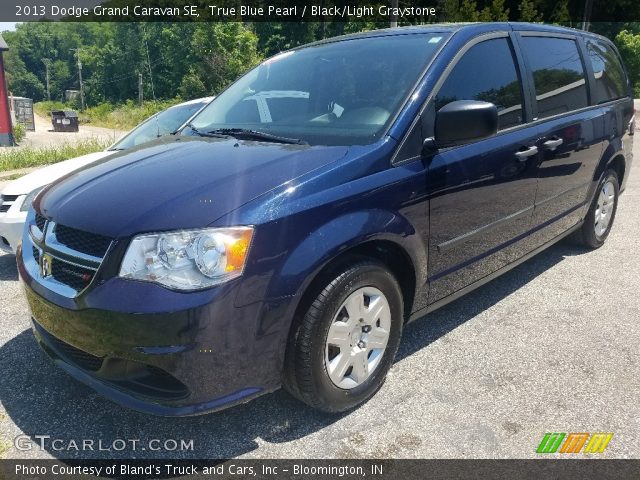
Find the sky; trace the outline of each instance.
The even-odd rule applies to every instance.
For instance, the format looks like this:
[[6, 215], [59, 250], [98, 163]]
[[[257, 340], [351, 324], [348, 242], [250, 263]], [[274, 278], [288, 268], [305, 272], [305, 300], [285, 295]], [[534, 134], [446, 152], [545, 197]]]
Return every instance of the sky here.
[[3, 31], [11, 30], [11, 31], [15, 30], [15, 28], [16, 22], [0, 22], [0, 32]]

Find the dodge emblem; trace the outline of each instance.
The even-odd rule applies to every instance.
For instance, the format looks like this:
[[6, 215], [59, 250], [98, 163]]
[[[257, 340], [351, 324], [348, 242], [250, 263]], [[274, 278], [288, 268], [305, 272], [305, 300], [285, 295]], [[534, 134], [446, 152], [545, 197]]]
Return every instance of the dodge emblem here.
[[53, 258], [48, 254], [44, 254], [41, 259], [40, 266], [41, 270], [41, 274], [43, 278], [50, 276], [52, 273], [52, 266]]

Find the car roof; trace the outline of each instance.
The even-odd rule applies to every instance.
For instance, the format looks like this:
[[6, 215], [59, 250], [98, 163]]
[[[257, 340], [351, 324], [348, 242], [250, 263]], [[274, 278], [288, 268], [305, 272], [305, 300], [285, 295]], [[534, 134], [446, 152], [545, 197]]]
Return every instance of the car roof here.
[[479, 33], [484, 33], [491, 29], [500, 30], [507, 30], [522, 31], [522, 30], [585, 36], [598, 37], [607, 40], [606, 37], [582, 30], [566, 27], [546, 24], [519, 22], [477, 22], [475, 23], [440, 23], [390, 28], [361, 32], [334, 37], [322, 40], [298, 47], [292, 49], [318, 45], [352, 39], [411, 34], [420, 33], [452, 33], [463, 31], [472, 34], [476, 31]]

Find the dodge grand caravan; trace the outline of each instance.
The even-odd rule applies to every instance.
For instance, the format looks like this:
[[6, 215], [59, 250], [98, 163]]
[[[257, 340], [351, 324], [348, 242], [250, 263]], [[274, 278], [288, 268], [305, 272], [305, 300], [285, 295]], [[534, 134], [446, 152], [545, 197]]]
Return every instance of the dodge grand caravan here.
[[104, 395], [128, 407], [160, 415], [190, 415], [232, 406], [283, 386], [308, 405], [327, 411], [344, 411], [365, 402], [380, 388], [398, 349], [403, 326], [488, 281], [568, 235], [588, 248], [599, 248], [609, 235], [632, 162], [630, 122], [634, 113], [628, 78], [616, 49], [608, 39], [575, 30], [531, 24], [505, 23], [391, 29], [337, 38], [290, 50], [270, 58], [230, 86], [177, 133], [75, 172], [39, 193], [29, 213], [18, 260], [38, 342], [62, 369]]

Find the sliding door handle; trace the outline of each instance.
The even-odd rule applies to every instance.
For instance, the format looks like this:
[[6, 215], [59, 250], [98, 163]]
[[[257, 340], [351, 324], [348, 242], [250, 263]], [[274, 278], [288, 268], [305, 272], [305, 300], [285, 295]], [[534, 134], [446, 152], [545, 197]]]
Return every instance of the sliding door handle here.
[[551, 150], [555, 150], [558, 147], [563, 144], [563, 139], [561, 138], [557, 138], [559, 139], [554, 139], [548, 140], [543, 143], [543, 146], [547, 149]]
[[519, 161], [523, 162], [527, 160], [528, 158], [533, 156], [537, 154], [539, 149], [535, 146], [530, 146], [532, 147], [528, 147], [526, 150], [516, 151], [515, 155]]

